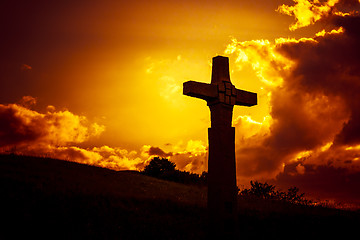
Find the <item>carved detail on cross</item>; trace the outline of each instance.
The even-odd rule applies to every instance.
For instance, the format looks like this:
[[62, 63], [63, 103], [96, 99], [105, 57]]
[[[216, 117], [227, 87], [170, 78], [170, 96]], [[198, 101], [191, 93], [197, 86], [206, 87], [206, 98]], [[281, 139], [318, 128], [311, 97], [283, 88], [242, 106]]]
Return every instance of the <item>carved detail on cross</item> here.
[[230, 105], [235, 105], [236, 103], [236, 89], [234, 85], [233, 85], [229, 82], [222, 82], [217, 84], [218, 86], [218, 98], [219, 102], [224, 103]]

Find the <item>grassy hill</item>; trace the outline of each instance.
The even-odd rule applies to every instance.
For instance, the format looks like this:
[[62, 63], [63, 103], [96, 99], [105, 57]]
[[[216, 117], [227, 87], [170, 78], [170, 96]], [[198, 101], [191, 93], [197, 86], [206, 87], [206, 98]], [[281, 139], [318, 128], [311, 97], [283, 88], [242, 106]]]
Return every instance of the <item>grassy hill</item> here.
[[[22, 236], [52, 239], [203, 239], [207, 238], [206, 197], [206, 188], [181, 184], [157, 179], [145, 176], [137, 172], [127, 171], [118, 172], [106, 169], [53, 159], [8, 155], [0, 155], [0, 188], [1, 192], [0, 209], [1, 217], [6, 223], [1, 225], [0, 239], [17, 239]], [[239, 200], [238, 235], [244, 239], [300, 239], [306, 237], [331, 237], [338, 235], [345, 240], [344, 236], [355, 236], [360, 222], [360, 212], [351, 212], [332, 209], [297, 206], [276, 202]]]

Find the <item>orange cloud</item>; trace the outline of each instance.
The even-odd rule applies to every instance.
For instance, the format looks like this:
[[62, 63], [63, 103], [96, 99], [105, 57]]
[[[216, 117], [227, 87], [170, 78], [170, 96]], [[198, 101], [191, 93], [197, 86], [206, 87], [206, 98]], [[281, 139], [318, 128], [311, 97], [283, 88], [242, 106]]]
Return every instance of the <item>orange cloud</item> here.
[[178, 151], [175, 153], [170, 158], [171, 161], [175, 162], [180, 170], [190, 171], [195, 173], [200, 174], [204, 171], [207, 171], [207, 164], [208, 150], [206, 144], [199, 140], [189, 140], [186, 144], [185, 149], [182, 151]]
[[20, 102], [22, 104], [10, 104], [6, 105], [0, 104], [0, 152], [8, 152], [14, 151], [19, 154], [42, 156], [66, 160], [118, 170], [141, 170], [144, 166], [144, 159], [135, 151], [129, 151], [121, 148], [104, 146], [100, 147], [86, 148], [77, 147], [76, 144], [82, 143], [93, 137], [99, 136], [104, 131], [105, 127], [96, 123], [90, 123], [86, 117], [77, 115], [67, 110], [58, 111], [52, 106], [47, 106], [47, 112], [41, 113], [29, 109], [28, 107], [36, 104], [36, 99], [26, 95]]
[[282, 82], [282, 75], [292, 66], [292, 62], [285, 58], [280, 54], [276, 50], [276, 46], [267, 40], [256, 40], [246, 41], [240, 42], [233, 38], [232, 41], [227, 47], [225, 51], [226, 54], [237, 54], [236, 62], [241, 70], [243, 64], [250, 65], [255, 72], [258, 78], [269, 87], [274, 86], [279, 86]]
[[67, 110], [42, 113], [26, 108], [29, 103], [34, 104], [36, 100], [30, 97], [23, 97], [23, 106], [16, 104], [10, 104], [6, 105], [0, 104], [0, 119], [1, 123], [0, 132], [0, 147], [12, 147], [10, 146], [22, 147], [33, 144], [45, 144], [63, 146], [72, 143], [81, 143], [93, 136], [97, 136], [104, 131], [104, 126], [95, 123], [91, 123], [83, 116], [79, 116], [72, 113]]
[[280, 6], [277, 10], [279, 12], [291, 16], [295, 16], [296, 22], [289, 27], [290, 30], [294, 30], [311, 25], [322, 19], [326, 18], [330, 16], [348, 16], [354, 14], [354, 12], [346, 12], [340, 11], [343, 5], [351, 4], [351, 1], [353, 6], [356, 1], [337, 0], [329, 0], [325, 1], [313, 0], [292, 0], [296, 4], [293, 6], [289, 6], [284, 4]]
[[179, 170], [188, 171], [195, 173], [200, 174], [204, 171], [207, 171], [207, 146], [201, 141], [189, 140], [185, 145], [181, 142], [176, 145], [171, 145], [172, 150], [170, 152], [166, 152], [158, 147], [153, 147], [149, 145], [144, 145], [142, 148], [142, 152], [141, 154], [142, 158], [146, 159], [144, 162], [145, 166], [154, 156], [163, 157], [167, 157], [170, 161], [174, 162]]

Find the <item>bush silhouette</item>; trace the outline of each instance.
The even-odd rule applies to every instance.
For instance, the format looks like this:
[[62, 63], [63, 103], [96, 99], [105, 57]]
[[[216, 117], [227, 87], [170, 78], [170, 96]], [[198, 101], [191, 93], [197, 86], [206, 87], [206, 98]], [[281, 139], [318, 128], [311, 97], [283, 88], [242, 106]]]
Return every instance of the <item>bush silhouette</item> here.
[[165, 158], [154, 157], [150, 162], [144, 169], [142, 173], [146, 175], [154, 177], [171, 181], [183, 183], [188, 184], [192, 184], [205, 185], [207, 177], [207, 172], [204, 172], [200, 175], [192, 173], [185, 171], [181, 171], [176, 169], [176, 164]]
[[261, 183], [257, 181], [253, 182], [254, 181], [250, 181], [251, 187], [250, 189], [243, 189], [240, 193], [240, 195], [245, 196], [251, 197], [255, 198], [268, 199], [274, 198], [277, 193], [275, 191], [275, 186], [267, 184], [268, 183]]
[[174, 174], [176, 165], [172, 162], [165, 158], [154, 157], [146, 167], [145, 166], [144, 173], [147, 175], [155, 177], [164, 177], [167, 175], [169, 175]]
[[283, 201], [288, 202], [294, 204], [307, 205], [311, 205], [312, 201], [308, 200], [304, 197], [305, 193], [299, 193], [299, 189], [297, 187], [293, 187], [289, 188], [287, 192], [276, 190], [276, 187], [265, 182], [266, 183], [261, 183], [257, 181], [250, 181], [250, 183], [251, 187], [248, 189], [244, 189], [240, 191], [239, 196], [243, 198], [252, 199], [269, 199]]

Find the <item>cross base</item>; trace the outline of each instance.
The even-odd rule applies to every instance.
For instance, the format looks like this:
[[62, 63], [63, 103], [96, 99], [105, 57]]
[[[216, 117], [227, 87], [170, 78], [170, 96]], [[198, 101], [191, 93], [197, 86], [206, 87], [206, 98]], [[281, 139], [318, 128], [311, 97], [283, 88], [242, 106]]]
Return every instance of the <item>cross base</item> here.
[[235, 234], [235, 228], [237, 216], [237, 190], [236, 179], [235, 156], [235, 127], [213, 127], [208, 129], [209, 143], [208, 179], [208, 207], [211, 233], [217, 235], [227, 235], [231, 236]]

